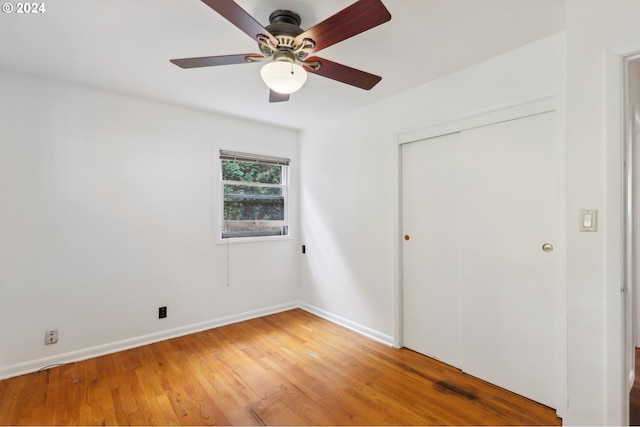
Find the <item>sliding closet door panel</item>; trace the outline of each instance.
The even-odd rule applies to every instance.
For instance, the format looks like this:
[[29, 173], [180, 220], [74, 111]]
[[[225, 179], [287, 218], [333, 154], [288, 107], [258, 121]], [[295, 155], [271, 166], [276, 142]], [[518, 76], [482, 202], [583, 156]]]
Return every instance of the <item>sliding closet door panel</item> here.
[[403, 242], [403, 288], [404, 342], [405, 346], [460, 368], [461, 358], [461, 308], [459, 251], [460, 213], [458, 209], [459, 202], [458, 147], [459, 133], [402, 145], [403, 228], [405, 234]]
[[460, 241], [464, 353], [462, 367], [464, 371], [549, 406], [555, 407], [556, 343], [556, 295], [555, 253], [542, 250], [544, 243], [554, 244], [557, 240], [557, 207], [556, 142], [554, 113], [546, 113], [466, 131], [462, 134], [460, 155], [461, 185], [464, 191], [460, 206], [465, 218], [459, 224], [463, 237]]

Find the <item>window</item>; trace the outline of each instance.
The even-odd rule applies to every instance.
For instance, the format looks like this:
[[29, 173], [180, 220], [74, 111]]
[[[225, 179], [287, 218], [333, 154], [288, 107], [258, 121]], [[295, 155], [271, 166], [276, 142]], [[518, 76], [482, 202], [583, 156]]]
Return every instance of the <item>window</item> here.
[[233, 152], [220, 150], [223, 209], [223, 217], [221, 235], [222, 239], [231, 238], [267, 236], [285, 236], [289, 234], [288, 215], [288, 171], [289, 159]]

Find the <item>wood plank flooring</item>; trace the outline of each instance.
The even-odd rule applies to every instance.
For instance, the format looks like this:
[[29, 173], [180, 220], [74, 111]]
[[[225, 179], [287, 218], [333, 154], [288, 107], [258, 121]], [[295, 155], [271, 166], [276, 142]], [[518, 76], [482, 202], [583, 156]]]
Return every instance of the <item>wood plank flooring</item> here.
[[630, 414], [629, 425], [635, 426], [640, 425], [640, 349], [636, 347], [635, 352], [635, 376], [634, 383], [631, 390], [629, 399], [630, 407], [629, 416]]
[[302, 310], [293, 310], [138, 348], [0, 381], [0, 425], [454, 425], [561, 425], [553, 410], [462, 373], [458, 370], [406, 349], [392, 349]]

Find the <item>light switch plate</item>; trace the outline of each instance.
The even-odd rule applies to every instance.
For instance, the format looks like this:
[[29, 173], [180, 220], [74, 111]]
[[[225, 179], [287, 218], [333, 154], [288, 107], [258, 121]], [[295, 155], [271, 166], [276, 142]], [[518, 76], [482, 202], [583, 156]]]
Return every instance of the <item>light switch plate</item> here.
[[579, 210], [579, 232], [597, 232], [598, 214], [598, 210]]

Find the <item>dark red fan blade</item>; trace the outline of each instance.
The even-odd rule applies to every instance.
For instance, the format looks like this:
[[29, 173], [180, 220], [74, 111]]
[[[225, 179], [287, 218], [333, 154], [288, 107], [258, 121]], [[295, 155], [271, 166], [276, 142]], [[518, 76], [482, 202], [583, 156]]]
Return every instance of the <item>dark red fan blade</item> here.
[[246, 58], [249, 57], [255, 57], [262, 58], [262, 55], [254, 54], [238, 54], [236, 55], [213, 56], [205, 57], [200, 57], [177, 59], [171, 59], [170, 62], [182, 68], [193, 68], [236, 64], [247, 63]]
[[270, 38], [272, 42], [276, 45], [278, 44], [277, 39], [272, 35], [258, 22], [237, 4], [231, 0], [201, 0], [207, 5], [226, 19], [255, 40], [259, 34], [263, 34]]
[[318, 57], [309, 57], [306, 61], [320, 63], [320, 68], [315, 70], [305, 66], [306, 71], [344, 83], [367, 90], [369, 90], [375, 86], [382, 78], [378, 76]]
[[311, 28], [296, 37], [295, 42], [298, 46], [304, 38], [309, 38], [315, 41], [316, 45], [311, 51], [316, 52], [391, 20], [391, 15], [384, 5], [380, 0], [360, 0]]
[[290, 95], [288, 94], [282, 94], [271, 90], [270, 93], [269, 98], [269, 102], [271, 103], [284, 102], [289, 100]]

